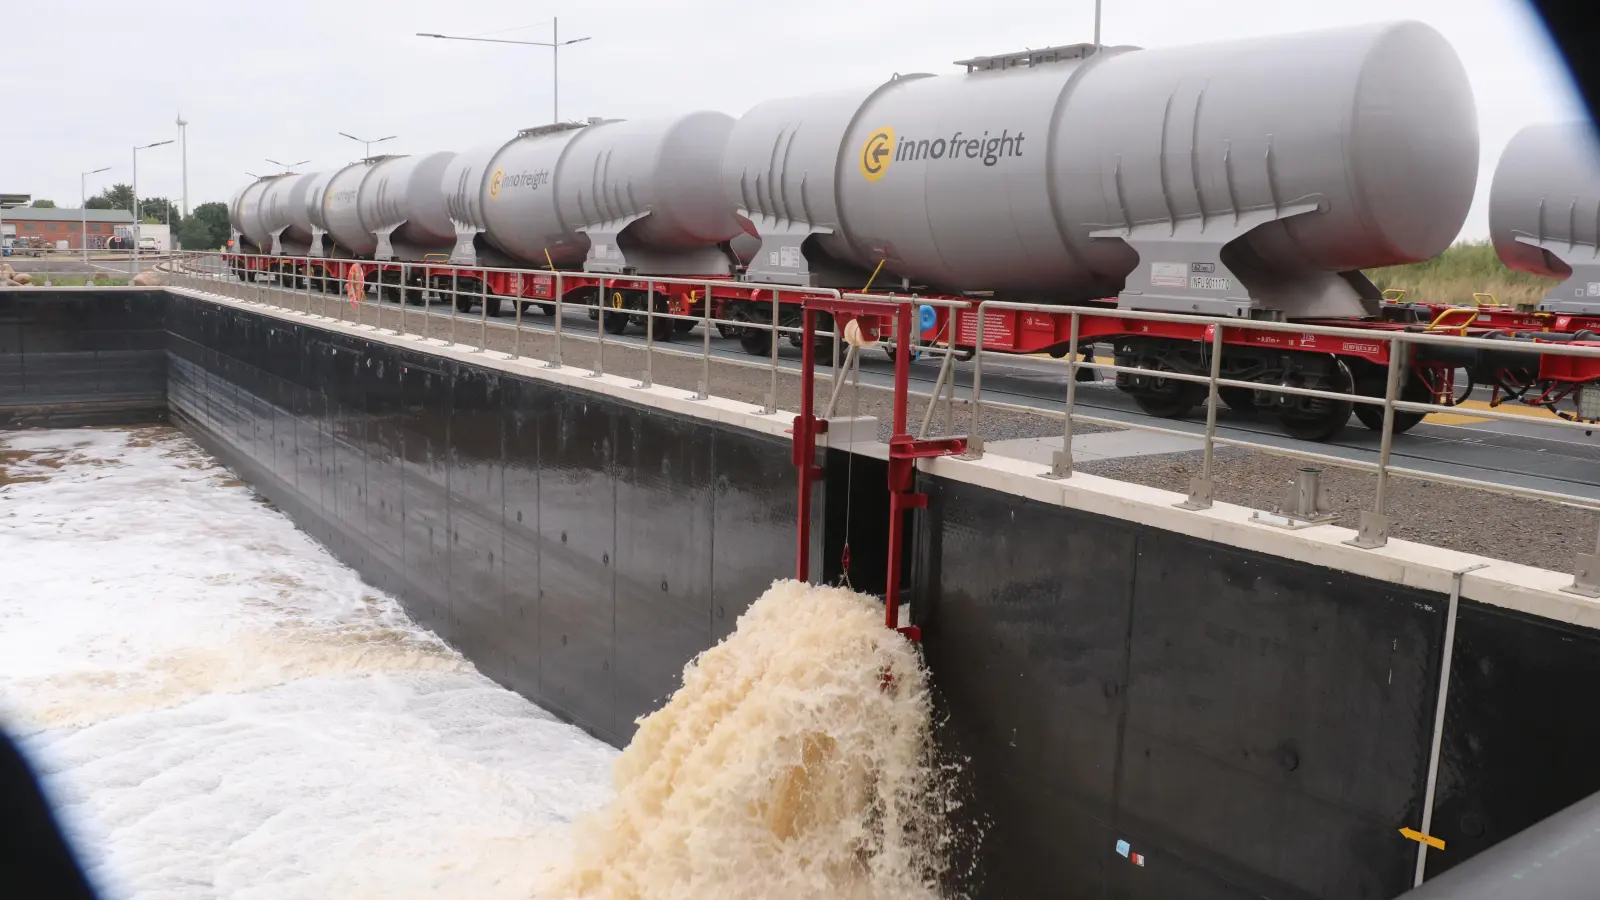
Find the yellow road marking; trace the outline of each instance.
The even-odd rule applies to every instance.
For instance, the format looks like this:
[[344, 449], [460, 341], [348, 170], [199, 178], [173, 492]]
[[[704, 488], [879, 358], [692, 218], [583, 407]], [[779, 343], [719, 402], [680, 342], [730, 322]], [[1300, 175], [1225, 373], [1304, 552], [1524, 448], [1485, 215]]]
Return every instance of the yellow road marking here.
[[1475, 416], [1464, 415], [1455, 413], [1434, 413], [1426, 415], [1423, 421], [1430, 424], [1449, 425], [1461, 425], [1474, 424], [1494, 421], [1493, 419]]
[[1454, 407], [1468, 409], [1491, 410], [1516, 415], [1536, 418], [1559, 419], [1556, 415], [1544, 407], [1531, 407], [1518, 402], [1508, 402], [1491, 408], [1487, 401], [1473, 400], [1467, 400]]

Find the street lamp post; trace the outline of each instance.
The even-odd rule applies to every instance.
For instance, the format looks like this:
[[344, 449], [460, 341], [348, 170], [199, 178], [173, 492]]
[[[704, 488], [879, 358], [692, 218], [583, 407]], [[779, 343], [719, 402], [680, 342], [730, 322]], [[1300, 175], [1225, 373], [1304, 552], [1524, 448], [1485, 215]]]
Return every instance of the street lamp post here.
[[552, 123], [559, 121], [559, 51], [561, 47], [589, 40], [587, 36], [563, 41], [559, 39], [558, 19], [552, 19], [552, 42], [528, 41], [518, 41], [502, 39], [467, 36], [454, 36], [435, 33], [417, 33], [417, 36], [439, 39], [497, 43], [527, 46], [548, 47], [552, 49], [553, 77]]
[[86, 188], [86, 179], [88, 175], [97, 174], [108, 171], [111, 167], [103, 167], [98, 169], [86, 172], [80, 173], [80, 211], [82, 219], [81, 224], [80, 239], [83, 261], [87, 267], [89, 257], [88, 255], [89, 243], [87, 225]]
[[132, 232], [133, 236], [132, 265], [130, 271], [132, 275], [138, 275], [140, 231], [140, 220], [137, 181], [137, 155], [140, 150], [149, 149], [174, 143], [172, 139], [164, 141], [133, 147], [133, 171], [132, 175], [133, 215], [134, 219]]
[[284, 168], [284, 174], [293, 174], [293, 169], [303, 165], [308, 164], [311, 160], [304, 160], [291, 164], [287, 164], [268, 158], [265, 161]]
[[189, 214], [189, 208], [187, 188], [187, 145], [186, 128], [189, 123], [184, 119], [180, 113], [176, 121], [179, 136], [182, 165], [182, 206], [181, 213], [183, 218], [187, 218]]
[[364, 154], [363, 159], [371, 159], [370, 146], [373, 144], [395, 139], [396, 136], [392, 135], [377, 139], [370, 140], [357, 137], [347, 133], [339, 132], [340, 135], [353, 140], [364, 144]]

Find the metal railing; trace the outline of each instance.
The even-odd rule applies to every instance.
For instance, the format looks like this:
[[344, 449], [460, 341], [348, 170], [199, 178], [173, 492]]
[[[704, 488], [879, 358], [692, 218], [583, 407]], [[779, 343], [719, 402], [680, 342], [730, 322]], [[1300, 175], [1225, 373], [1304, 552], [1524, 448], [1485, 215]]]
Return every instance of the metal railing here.
[[[888, 310], [899, 304], [965, 309], [975, 320], [975, 349], [959, 352], [948, 334], [936, 336], [933, 345], [885, 334], [879, 342], [894, 353], [905, 349], [941, 360], [933, 390], [908, 392], [928, 401], [917, 437], [927, 437], [938, 404], [944, 404], [946, 433], [955, 430], [956, 360], [970, 353], [969, 423], [966, 460], [982, 459], [984, 406], [1061, 418], [1061, 442], [1040, 477], [1065, 480], [1074, 474], [1074, 424], [1096, 425], [1201, 439], [1202, 459], [1180, 508], [1205, 511], [1215, 498], [1216, 447], [1233, 447], [1374, 474], [1373, 503], [1362, 511], [1356, 536], [1345, 543], [1366, 550], [1385, 546], [1393, 520], [1388, 509], [1391, 478], [1429, 481], [1600, 511], [1600, 500], [1396, 465], [1392, 458], [1398, 413], [1433, 413], [1446, 407], [1401, 399], [1402, 380], [1410, 365], [1389, 364], [1382, 397], [1225, 378], [1220, 375], [1225, 333], [1260, 331], [1348, 338], [1367, 344], [1386, 343], [1389, 361], [1408, 361], [1417, 347], [1436, 346], [1600, 359], [1600, 348], [1556, 343], [1514, 343], [1436, 333], [1362, 329], [987, 300], [981, 302], [846, 292], [815, 288], [737, 283], [738, 288], [790, 298], [815, 297]], [[680, 322], [703, 329], [698, 352], [679, 347], [666, 352], [699, 354], [702, 368], [694, 399], [712, 396], [713, 329], [720, 326], [768, 334], [764, 363], [721, 356], [722, 365], [764, 368], [768, 382], [761, 413], [777, 412], [781, 339], [803, 332], [796, 318], [786, 325], [781, 305], [762, 300], [771, 310], [767, 320], [717, 318], [710, 296], [728, 281], [389, 262], [400, 270], [400, 285], [366, 283], [340, 304], [337, 319], [402, 335], [418, 333], [405, 301], [390, 325], [384, 325], [386, 307], [374, 294], [421, 291], [422, 334], [429, 335], [441, 314], [433, 298], [447, 298], [449, 343], [461, 343], [457, 325], [471, 321], [460, 310], [478, 304], [475, 352], [486, 352], [490, 325], [513, 331], [512, 358], [523, 358], [524, 335], [534, 333], [554, 339], [545, 366], [562, 367], [573, 341], [593, 345], [592, 377], [605, 374], [610, 317], [644, 318], [644, 365], [637, 387], [653, 387], [653, 355], [663, 351], [659, 322], [674, 330]], [[1316, 451], [1217, 434], [1221, 390], [1231, 388], [1380, 407], [1383, 417], [1376, 460], [1370, 462]], [[985, 330], [991, 312], [1045, 313], [1070, 316], [1064, 403], [1057, 411], [984, 400], [983, 385]], [[1095, 361], [1091, 352], [1080, 359], [1084, 317], [1111, 314], [1125, 320], [1207, 325], [1209, 374], [1199, 375]], [[1087, 415], [1078, 406], [1078, 372], [1084, 368], [1101, 373], [1151, 376], [1206, 386], [1205, 425], [1201, 434], [1152, 422]], [[312, 315], [313, 278], [258, 272], [242, 282], [219, 254], [180, 253], [163, 267], [177, 283], [248, 301]], [[604, 302], [594, 306], [594, 335], [573, 334], [562, 326], [567, 309], [591, 307], [564, 299], [575, 279], [596, 284], [600, 299], [619, 285], [646, 285], [647, 298], [670, 286], [693, 286], [706, 299], [698, 316], [658, 310], [654, 302], [623, 310]], [[873, 342], [856, 340], [846, 327], [843, 335], [818, 329], [832, 349], [831, 383], [822, 418], [835, 416], [846, 384], [860, 385], [860, 352]], [[550, 279], [551, 296], [500, 298], [486, 291], [487, 278], [500, 273], [510, 277]], [[1579, 555], [1572, 592], [1600, 598], [1600, 537], [1594, 554]], [[550, 327], [528, 328], [523, 315], [523, 304], [545, 304], [553, 313]], [[487, 301], [511, 300], [515, 318], [511, 324], [490, 321]], [[448, 268], [451, 283], [411, 286], [412, 273]], [[1474, 407], [1473, 418], [1526, 422], [1526, 415]], [[1540, 424], [1587, 433], [1597, 426], [1551, 417]], [[1303, 510], [1290, 509], [1283, 524], [1298, 528], [1311, 523]], [[268, 257], [271, 262], [321, 265], [324, 260]], [[942, 319], [953, 330], [955, 316]]]
[[29, 251], [0, 256], [0, 267], [10, 266], [15, 273], [29, 275], [28, 286], [120, 286], [129, 283], [139, 270], [169, 260], [169, 253], [141, 253], [140, 267], [136, 269], [130, 251], [90, 249], [86, 262], [82, 250], [61, 250], [51, 249], [37, 253]]
[[[511, 330], [512, 346], [508, 358], [524, 358], [524, 336], [541, 334], [554, 340], [544, 366], [555, 369], [567, 365], [572, 342], [594, 345], [590, 377], [607, 375], [606, 354], [634, 319], [644, 319], [644, 345], [627, 342], [629, 349], [643, 349], [645, 365], [638, 375], [638, 387], [653, 387], [655, 356], [674, 343], [679, 325], [701, 328], [700, 379], [692, 399], [705, 400], [712, 396], [712, 331], [725, 328], [766, 333], [765, 365], [734, 358], [718, 359], [723, 365], [766, 368], [768, 381], [760, 411], [769, 415], [778, 413], [781, 341], [799, 339], [803, 330], [797, 317], [783, 322], [784, 304], [759, 303], [771, 309], [769, 320], [718, 318], [714, 302], [700, 301], [701, 314], [691, 315], [657, 308], [673, 287], [689, 288], [708, 299], [718, 286], [777, 292], [787, 304], [802, 297], [840, 298], [839, 290], [775, 285], [751, 285], [715, 279], [547, 271], [429, 262], [361, 263], [362, 287], [351, 291], [348, 281], [300, 274], [330, 262], [317, 257], [253, 257], [260, 264], [292, 267], [294, 271], [242, 270], [228, 263], [240, 254], [180, 253], [160, 270], [180, 284], [212, 290], [232, 298], [312, 315], [313, 298], [338, 296], [337, 315], [327, 318], [409, 335], [431, 336], [435, 322], [445, 321], [448, 343], [462, 343], [458, 325], [475, 318], [477, 352], [487, 352], [490, 328]], [[517, 296], [490, 293], [487, 286], [493, 276], [505, 276], [520, 291], [529, 279], [548, 280], [549, 295]], [[568, 312], [574, 308], [591, 312], [596, 324], [593, 334], [573, 333], [563, 326]], [[530, 327], [523, 315], [527, 306], [546, 307], [550, 327]], [[593, 284], [598, 303], [566, 300], [570, 287]], [[508, 324], [489, 315], [490, 304], [500, 307], [510, 302], [513, 321]], [[365, 277], [379, 267], [398, 271], [398, 280], [369, 280]], [[449, 271], [448, 282], [412, 284], [435, 270]], [[644, 293], [639, 307], [616, 305], [617, 296]], [[398, 312], [392, 316], [383, 295], [399, 295]], [[837, 364], [839, 352], [835, 341], [832, 360]], [[464, 315], [476, 305], [478, 316]], [[407, 311], [418, 300], [422, 309]]]

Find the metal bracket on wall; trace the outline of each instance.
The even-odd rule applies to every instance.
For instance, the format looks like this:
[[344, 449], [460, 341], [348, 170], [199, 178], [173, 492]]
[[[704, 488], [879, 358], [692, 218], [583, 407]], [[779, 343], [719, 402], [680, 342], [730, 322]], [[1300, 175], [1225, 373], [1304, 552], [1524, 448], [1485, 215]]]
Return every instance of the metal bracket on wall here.
[[1328, 523], [1337, 517], [1329, 511], [1326, 487], [1320, 480], [1321, 469], [1305, 466], [1299, 470], [1294, 481], [1290, 482], [1285, 500], [1276, 513], [1258, 511], [1253, 514], [1251, 522], [1292, 530]]
[[1562, 588], [1561, 591], [1591, 598], [1600, 598], [1600, 535], [1597, 535], [1597, 544], [1595, 552], [1578, 554], [1576, 558], [1573, 583]]
[[[1416, 830], [1419, 844], [1414, 876], [1414, 887], [1423, 884], [1426, 867], [1426, 856], [1430, 841], [1437, 841], [1431, 835], [1432, 820], [1450, 679], [1453, 661], [1453, 649], [1464, 575], [1488, 566], [1480, 562], [1452, 572], [1452, 583], [1444, 635], [1431, 745], [1420, 828]], [[1402, 829], [1401, 834], [1411, 829]]]
[[1362, 549], [1374, 549], [1386, 546], [1389, 534], [1389, 519], [1387, 515], [1378, 513], [1372, 510], [1361, 510], [1359, 518], [1358, 535], [1344, 543]]

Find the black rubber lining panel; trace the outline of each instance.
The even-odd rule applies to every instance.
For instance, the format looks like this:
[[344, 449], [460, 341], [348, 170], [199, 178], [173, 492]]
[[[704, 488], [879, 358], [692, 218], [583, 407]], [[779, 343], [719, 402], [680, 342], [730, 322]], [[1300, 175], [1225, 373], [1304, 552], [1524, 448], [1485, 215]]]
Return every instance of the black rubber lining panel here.
[[658, 707], [677, 687], [684, 664], [730, 631], [739, 613], [774, 580], [794, 572], [795, 484], [787, 441], [667, 415], [656, 410], [405, 349], [175, 296], [169, 316], [174, 414], [206, 446], [376, 586], [397, 595], [416, 619], [460, 648], [484, 673], [616, 745], [627, 742], [638, 717]]
[[1447, 842], [1445, 851], [1428, 853], [1430, 878], [1600, 790], [1600, 766], [1595, 763], [1600, 744], [1600, 633], [1466, 600], [1460, 607], [1432, 832]]
[[968, 780], [977, 811], [992, 824], [984, 852], [984, 897], [1101, 896], [1135, 898], [1384, 898], [1408, 888], [1417, 846], [1397, 835], [1397, 828], [1420, 820], [1446, 598], [954, 482], [922, 477], [932, 505], [923, 519], [917, 611], [948, 720], [950, 748], [971, 757]]

